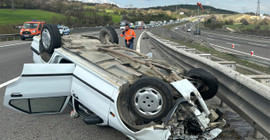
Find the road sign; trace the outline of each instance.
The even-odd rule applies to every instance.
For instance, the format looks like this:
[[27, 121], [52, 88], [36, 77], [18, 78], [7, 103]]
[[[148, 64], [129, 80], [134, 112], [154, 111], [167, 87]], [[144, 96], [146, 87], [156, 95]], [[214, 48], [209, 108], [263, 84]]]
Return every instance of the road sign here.
[[254, 55], [254, 51], [251, 51], [251, 56]]

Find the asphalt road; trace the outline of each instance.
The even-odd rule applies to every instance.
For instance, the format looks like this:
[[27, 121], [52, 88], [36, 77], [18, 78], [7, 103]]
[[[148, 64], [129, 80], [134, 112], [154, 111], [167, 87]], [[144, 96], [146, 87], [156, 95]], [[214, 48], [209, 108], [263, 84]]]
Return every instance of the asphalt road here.
[[[194, 37], [198, 37], [207, 41], [213, 44], [227, 48], [231, 48], [232, 50], [232, 44], [236, 45], [234, 49], [242, 52], [249, 53], [250, 55], [251, 51], [253, 51], [255, 55], [263, 57], [270, 59], [270, 40], [268, 39], [261, 38], [257, 37], [251, 37], [247, 35], [242, 35], [231, 33], [215, 32], [207, 30], [201, 30], [201, 35], [194, 35], [193, 32], [195, 30], [193, 26], [192, 28], [192, 32], [190, 32]], [[187, 27], [182, 30], [187, 31]]]
[[[64, 139], [71, 140], [77, 139], [102, 140], [123, 140], [128, 139], [123, 134], [116, 130], [110, 127], [104, 127], [93, 125], [86, 125], [81, 118], [73, 119], [69, 117], [70, 112], [72, 109], [68, 106], [64, 112], [60, 114], [52, 115], [30, 115], [18, 113], [3, 106], [3, 102], [5, 87], [0, 89], [0, 111], [1, 109], [0, 118], [0, 139], [7, 140], [27, 140], [31, 139], [48, 140]], [[24, 63], [33, 63], [32, 57], [32, 53], [30, 48], [32, 40], [22, 41], [18, 40], [16, 41], [0, 42], [0, 85], [5, 82], [10, 80], [20, 75]], [[135, 39], [136, 43], [133, 45], [136, 46], [139, 37], [143, 30], [136, 31], [137, 39]], [[124, 46], [124, 38], [120, 38], [120, 45]], [[98, 34], [96, 31], [93, 35], [97, 36]], [[117, 30], [118, 34], [122, 31]]]

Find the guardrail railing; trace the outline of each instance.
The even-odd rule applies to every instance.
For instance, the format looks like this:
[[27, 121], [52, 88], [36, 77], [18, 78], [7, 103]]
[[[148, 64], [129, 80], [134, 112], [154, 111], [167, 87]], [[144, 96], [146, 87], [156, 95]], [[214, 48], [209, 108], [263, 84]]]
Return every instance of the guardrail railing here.
[[17, 37], [19, 37], [19, 33], [17, 34], [0, 34], [0, 41], [4, 40], [8, 41], [11, 37], [14, 41], [16, 38]]
[[216, 62], [201, 57], [197, 55], [186, 52], [174, 46], [168, 45], [160, 40], [153, 34], [149, 32], [146, 32], [149, 36], [152, 42], [165, 54], [173, 59], [186, 70], [189, 70], [193, 68], [203, 68], [207, 70], [217, 77], [220, 84], [217, 96], [244, 119], [249, 122], [252, 126], [262, 133], [266, 138], [270, 139], [270, 88], [248, 77], [222, 65]]

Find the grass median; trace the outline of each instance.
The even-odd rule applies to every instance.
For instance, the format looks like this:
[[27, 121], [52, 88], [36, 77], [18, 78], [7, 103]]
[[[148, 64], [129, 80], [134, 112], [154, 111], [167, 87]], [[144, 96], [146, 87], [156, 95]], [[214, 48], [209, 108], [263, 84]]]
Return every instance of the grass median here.
[[[248, 61], [229, 54], [223, 53], [211, 48], [195, 43], [184, 42], [184, 41], [172, 39], [170, 38], [168, 38], [162, 37], [166, 39], [174, 42], [185, 46], [190, 48], [194, 48], [199, 51], [205, 53], [211, 54], [213, 56], [224, 59], [228, 61], [235, 61], [236, 63], [250, 68], [267, 74], [270, 74], [270, 67], [268, 67], [256, 64]], [[236, 71], [237, 71], [241, 73], [247, 75], [252, 74], [254, 74], [244, 69], [237, 67]]]

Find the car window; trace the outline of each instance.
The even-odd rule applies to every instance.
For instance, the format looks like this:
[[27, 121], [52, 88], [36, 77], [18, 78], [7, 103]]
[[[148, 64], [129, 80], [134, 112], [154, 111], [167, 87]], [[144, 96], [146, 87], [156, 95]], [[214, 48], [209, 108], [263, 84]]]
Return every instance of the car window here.
[[65, 102], [66, 98], [66, 96], [62, 96], [64, 97], [57, 97], [43, 98], [25, 99], [19, 99], [11, 100], [9, 104], [13, 107], [17, 109], [30, 114], [33, 113], [45, 113], [56, 112], [60, 112]]
[[41, 30], [42, 28], [42, 24], [40, 24], [38, 30]]
[[25, 29], [34, 29], [38, 27], [38, 23], [25, 23], [23, 27]]

